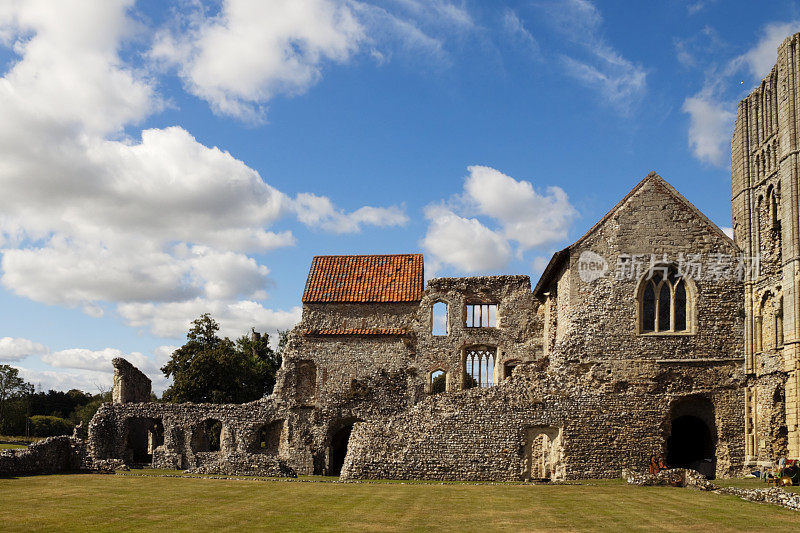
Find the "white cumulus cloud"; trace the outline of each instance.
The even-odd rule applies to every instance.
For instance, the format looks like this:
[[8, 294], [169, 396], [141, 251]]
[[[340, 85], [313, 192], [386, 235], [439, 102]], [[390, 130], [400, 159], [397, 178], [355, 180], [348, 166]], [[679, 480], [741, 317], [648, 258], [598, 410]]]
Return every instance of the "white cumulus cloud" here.
[[[571, 222], [577, 215], [565, 192], [558, 187], [548, 187], [545, 194], [538, 193], [530, 182], [517, 180], [493, 168], [478, 165], [468, 167], [469, 174], [465, 177], [463, 192], [447, 204], [433, 204], [426, 207], [425, 215], [430, 224], [421, 244], [430, 258], [430, 268], [435, 271], [443, 265], [450, 265], [463, 272], [476, 272], [497, 270], [506, 266], [515, 254], [512, 243], [516, 243], [516, 256], [521, 257], [524, 251], [548, 245], [566, 239]], [[492, 228], [480, 220], [477, 216], [484, 216], [492, 221]]]
[[24, 338], [1, 337], [0, 340], [0, 362], [4, 362], [19, 361], [33, 355], [42, 355], [48, 353], [48, 349], [43, 345]]
[[735, 115], [730, 103], [718, 101], [708, 93], [698, 93], [697, 95], [687, 98], [684, 102], [682, 110], [690, 116], [689, 135], [689, 144], [693, 153], [699, 160], [723, 167], [729, 161], [729, 140]]
[[305, 91], [320, 78], [322, 65], [325, 61], [343, 62], [351, 56], [365, 37], [364, 30], [347, 2], [331, 0], [224, 0], [218, 14], [212, 16], [196, 13], [185, 22], [189, 25], [179, 31], [162, 31], [151, 50], [151, 57], [176, 66], [189, 91], [209, 102], [216, 112], [248, 120], [261, 120], [260, 106], [278, 94], [294, 94]]
[[[0, 3], [1, 41], [17, 54], [0, 81], [0, 247], [3, 286], [14, 293], [39, 302], [79, 308], [91, 316], [101, 316], [107, 308], [125, 304], [161, 304], [205, 301], [240, 307], [267, 296], [269, 269], [252, 256], [295, 244], [294, 234], [274, 227], [290, 215], [312, 228], [337, 233], [357, 232], [365, 226], [383, 227], [404, 224], [407, 219], [401, 207], [362, 206], [347, 213], [325, 197], [303, 192], [293, 198], [269, 185], [258, 172], [220, 147], [205, 146], [181, 126], [136, 130], [135, 125], [163, 107], [152, 74], [123, 60], [119, 51], [140, 37], [129, 30], [140, 26], [130, 16], [133, 0], [34, 0]], [[285, 36], [292, 31], [275, 28], [273, 48], [261, 54], [232, 54], [232, 60], [265, 56], [294, 66], [284, 80], [291, 84], [313, 70], [316, 59], [347, 56], [347, 28], [352, 28], [347, 4], [320, 1], [253, 3], [255, 13], [268, 18], [267, 7], [274, 6], [285, 20], [272, 20], [273, 26], [304, 27], [300, 42]], [[239, 37], [260, 39], [242, 17], [246, 4], [234, 1], [209, 23], [207, 34], [199, 29], [184, 36], [202, 35], [224, 45], [243, 23], [250, 33]], [[225, 93], [231, 101], [246, 102], [261, 98], [254, 88], [261, 78], [254, 71], [249, 90]], [[220, 60], [214, 48], [197, 55], [210, 64]], [[227, 73], [241, 81], [242, 64]], [[340, 51], [332, 55], [317, 48], [329, 45]], [[248, 51], [260, 42], [244, 42]]]
[[246, 333], [253, 327], [258, 331], [268, 333], [275, 337], [278, 330], [290, 329], [300, 320], [301, 310], [300, 306], [287, 310], [274, 310], [265, 308], [258, 302], [250, 300], [230, 301], [199, 299], [159, 304], [150, 302], [142, 303], [135, 302], [120, 304], [117, 310], [130, 326], [146, 328], [158, 336], [172, 338], [182, 338], [191, 326], [191, 322], [203, 313], [210, 313], [220, 325], [220, 334], [234, 338]]

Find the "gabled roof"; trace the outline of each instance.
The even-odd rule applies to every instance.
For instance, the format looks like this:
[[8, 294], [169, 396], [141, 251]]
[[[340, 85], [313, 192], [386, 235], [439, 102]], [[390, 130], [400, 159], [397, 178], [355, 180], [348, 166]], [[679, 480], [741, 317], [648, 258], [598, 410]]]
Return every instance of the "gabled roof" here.
[[715, 224], [709, 219], [696, 207], [660, 176], [656, 172], [652, 171], [582, 236], [571, 245], [555, 253], [542, 274], [533, 292], [535, 296], [540, 297], [544, 289], [552, 278], [560, 269], [564, 261], [569, 259], [570, 252], [576, 248], [586, 240], [602, 226], [632, 197], [647, 184], [651, 183], [663, 189], [670, 195], [682, 203], [698, 218], [720, 237], [729, 242], [731, 246], [736, 247], [735, 243]]
[[314, 256], [302, 298], [302, 303], [319, 302], [416, 302], [421, 300], [424, 283], [424, 266], [422, 254], [398, 254], [394, 255], [366, 255]]

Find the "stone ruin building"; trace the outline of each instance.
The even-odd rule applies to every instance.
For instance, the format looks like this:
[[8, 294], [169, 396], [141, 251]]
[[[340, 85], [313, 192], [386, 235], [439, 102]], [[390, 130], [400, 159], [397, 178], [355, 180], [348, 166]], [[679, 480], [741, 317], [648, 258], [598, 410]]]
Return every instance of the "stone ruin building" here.
[[800, 458], [800, 430], [798, 416], [800, 405], [800, 253], [800, 207], [798, 195], [800, 165], [798, 159], [800, 123], [800, 64], [800, 33], [787, 38], [779, 47], [776, 64], [753, 92], [739, 103], [732, 143], [733, 218], [734, 241], [748, 254], [762, 257], [759, 277], [744, 284], [745, 335], [744, 348], [746, 382], [745, 397], [745, 451], [747, 463], [756, 463], [787, 455], [793, 458]]
[[[421, 254], [322, 256], [313, 259], [303, 295], [302, 321], [291, 331], [273, 394], [258, 401], [234, 405], [152, 403], [149, 379], [124, 360], [114, 360], [114, 402], [101, 407], [88, 428], [87, 460], [100, 467], [140, 464], [199, 472], [285, 476], [312, 474], [339, 475], [344, 479], [526, 480], [619, 477], [622, 470], [645, 471], [652, 456], [662, 454], [668, 466], [694, 468], [709, 476], [731, 476], [782, 456], [800, 457], [800, 372], [800, 165], [798, 159], [800, 123], [800, 34], [787, 38], [778, 50], [778, 62], [758, 88], [740, 103], [732, 141], [733, 241], [655, 172], [648, 175], [582, 237], [554, 255], [534, 287], [528, 275], [425, 279]], [[759, 258], [754, 271], [742, 276], [722, 274], [721, 258]]]
[[[423, 258], [418, 254], [314, 257], [306, 284], [301, 322], [291, 331], [273, 395], [242, 405], [149, 403], [149, 381], [124, 361], [115, 361], [115, 403], [104, 405], [89, 426], [89, 449], [94, 459], [108, 465], [146, 463], [162, 468], [188, 468], [205, 473], [312, 474], [340, 475], [347, 479], [384, 478], [503, 480], [618, 477], [623, 468], [642, 470], [652, 455], [662, 453], [672, 466], [691, 466], [711, 476], [734, 476], [744, 465], [745, 386], [742, 301], [743, 281], [728, 277], [696, 279], [680, 275], [670, 259], [689, 253], [737, 255], [735, 243], [659, 176], [652, 172], [579, 240], [555, 254], [534, 288], [528, 276], [494, 276], [424, 279]], [[632, 254], [657, 255], [652, 277], [646, 268], [627, 277], [614, 276], [611, 265], [625, 265]]]

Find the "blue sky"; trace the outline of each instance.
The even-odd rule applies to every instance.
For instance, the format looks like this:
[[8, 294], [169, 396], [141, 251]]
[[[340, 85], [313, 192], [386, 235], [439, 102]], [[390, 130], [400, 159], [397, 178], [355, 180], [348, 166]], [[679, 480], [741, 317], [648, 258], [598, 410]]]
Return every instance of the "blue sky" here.
[[670, 1], [661, 2], [369, 0], [78, 1], [0, 0], [0, 244], [0, 362], [12, 364], [43, 389], [77, 387], [92, 392], [111, 383], [110, 358], [122, 355], [149, 373], [158, 392], [166, 385], [158, 369], [183, 338], [191, 320], [208, 311], [220, 321], [226, 335], [289, 328], [299, 317], [301, 292], [313, 254], [425, 252], [427, 277], [516, 272], [537, 278], [552, 253], [577, 238], [651, 170], [657, 171], [721, 227], [730, 226], [729, 140], [737, 104], [773, 66], [779, 42], [800, 29], [800, 6], [796, 2]]

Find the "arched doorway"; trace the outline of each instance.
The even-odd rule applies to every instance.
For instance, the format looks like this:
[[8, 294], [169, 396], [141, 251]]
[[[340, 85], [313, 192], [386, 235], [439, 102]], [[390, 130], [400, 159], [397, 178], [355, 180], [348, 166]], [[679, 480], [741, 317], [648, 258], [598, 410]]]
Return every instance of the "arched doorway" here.
[[341, 472], [347, 452], [349, 441], [353, 426], [353, 423], [348, 423], [336, 431], [331, 437], [330, 452], [329, 475], [334, 476], [339, 476]]
[[679, 400], [671, 407], [671, 414], [670, 433], [666, 442], [666, 463], [669, 468], [688, 468], [696, 470], [709, 478], [715, 478], [716, 468], [716, 432], [714, 420], [714, 406], [707, 398], [698, 397]]

